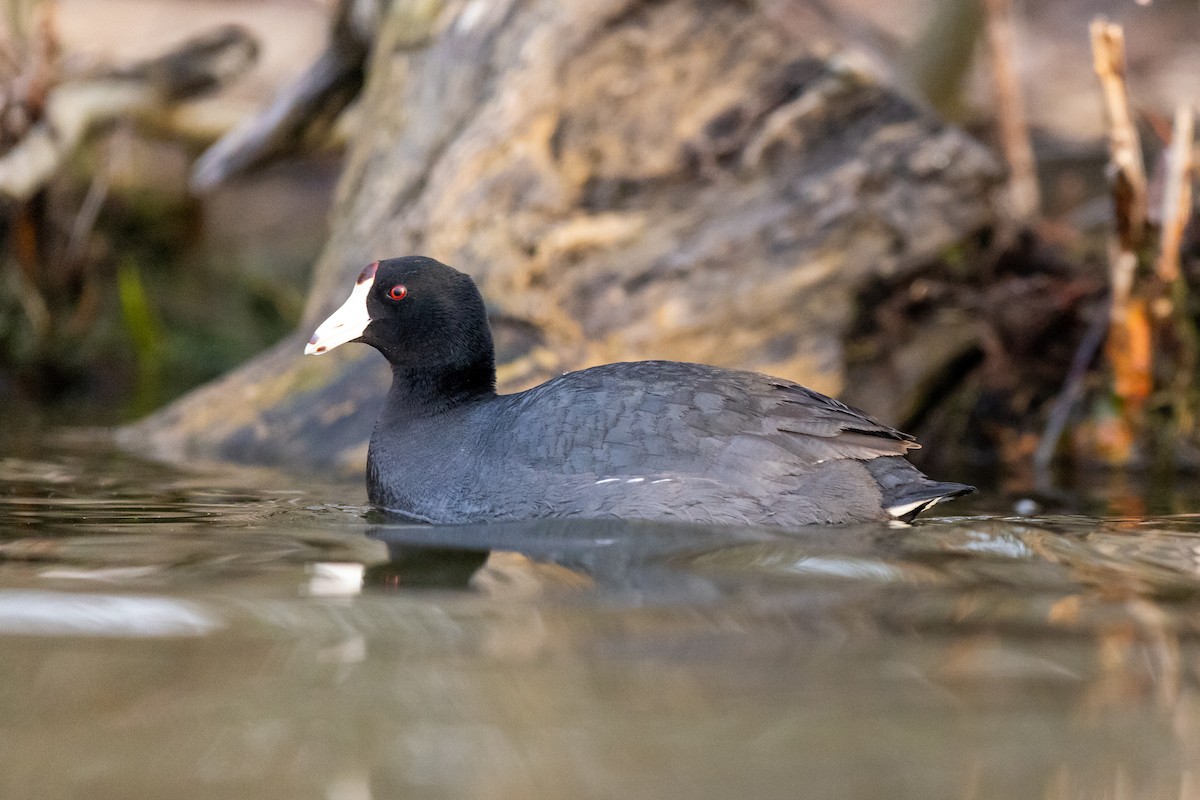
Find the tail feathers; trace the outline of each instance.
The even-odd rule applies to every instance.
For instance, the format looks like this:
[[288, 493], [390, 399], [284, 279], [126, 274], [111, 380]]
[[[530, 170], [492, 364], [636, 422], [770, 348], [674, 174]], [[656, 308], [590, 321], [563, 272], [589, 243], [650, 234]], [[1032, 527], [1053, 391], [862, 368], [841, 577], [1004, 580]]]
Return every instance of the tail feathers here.
[[910, 522], [920, 513], [942, 501], [974, 492], [976, 488], [962, 483], [932, 481], [904, 459], [899, 457], [882, 457], [865, 462], [868, 469], [876, 480], [882, 492], [882, 506], [887, 515], [904, 522]]
[[939, 502], [974, 492], [976, 487], [958, 483], [929, 481], [926, 485], [913, 487], [913, 491], [898, 497], [887, 498], [884, 510], [895, 519], [905, 522], [911, 522], [916, 516]]

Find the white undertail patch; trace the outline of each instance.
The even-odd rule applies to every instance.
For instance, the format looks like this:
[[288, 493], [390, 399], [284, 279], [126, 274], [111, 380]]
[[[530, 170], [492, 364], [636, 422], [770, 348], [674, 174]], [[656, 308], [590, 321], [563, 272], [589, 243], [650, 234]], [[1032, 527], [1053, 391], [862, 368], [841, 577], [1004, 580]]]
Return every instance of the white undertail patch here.
[[944, 498], [940, 498], [925, 499], [903, 504], [896, 505], [884, 508], [886, 512], [893, 517], [899, 519], [908, 515], [921, 512], [934, 505]]

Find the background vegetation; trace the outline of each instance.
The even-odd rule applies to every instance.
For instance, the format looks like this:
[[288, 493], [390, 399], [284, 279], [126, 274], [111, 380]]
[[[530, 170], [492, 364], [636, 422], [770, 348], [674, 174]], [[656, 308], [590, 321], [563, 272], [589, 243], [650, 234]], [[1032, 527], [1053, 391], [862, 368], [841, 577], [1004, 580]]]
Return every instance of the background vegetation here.
[[[993, 215], [988, 225], [930, 255], [856, 285], [852, 324], [836, 326], [839, 378], [794, 374], [921, 435], [943, 459], [1028, 469], [1067, 454], [1082, 462], [1196, 467], [1196, 279], [1200, 279], [1190, 193], [1190, 88], [1200, 50], [1190, 38], [1200, 11], [1191, 0], [1019, 3], [1002, 0], [911, 0], [885, 5], [849, 0], [779, 2], [745, 7], [807, 37], [806, 15], [832, 20], [827, 37], [867, 55], [908, 102], [953, 122], [990, 147], [1006, 176], [995, 194], [979, 184]], [[232, 367], [293, 331], [304, 313], [310, 270], [325, 239], [343, 135], [367, 153], [372, 132], [355, 125], [378, 77], [368, 68], [368, 97], [336, 117], [356, 92], [365, 66], [385, 63], [372, 44], [388, 22], [441, 13], [439, 4], [270, 0], [195, 8], [180, 0], [8, 0], [0, 74], [0, 183], [5, 189], [0, 290], [0, 397], [7, 425], [24, 416], [52, 423], [110, 423], [131, 420]], [[196, 167], [199, 155], [254, 114], [322, 69], [342, 76], [337, 103], [321, 94], [322, 124], [288, 123], [246, 163], [229, 157], [229, 136]], [[690, 153], [695, 174], [715, 185], [746, 152], [794, 139], [796, 120], [755, 111], [746, 99]], [[64, 96], [87, 108], [96, 92], [108, 92], [104, 113], [87, 111], [79, 133], [32, 184], [13, 175], [42, 128], [68, 130], [54, 115]], [[508, 374], [513, 386], [600, 351], [559, 360], [538, 353], [544, 333], [520, 313], [500, 334], [518, 356]], [[776, 361], [731, 349], [729, 360], [804, 372], [794, 335], [767, 326]], [[580, 230], [560, 231], [575, 242], [553, 256], [535, 252], [533, 272], [571, 258]], [[654, 339], [669, 356], [720, 360], [697, 343], [694, 354], [668, 338]], [[600, 215], [609, 227], [588, 228], [583, 237], [629, 237], [617, 218]], [[425, 46], [415, 33], [411, 42], [387, 41], [397, 54]], [[778, 127], [766, 138], [751, 133], [762, 122]], [[610, 345], [606, 357], [622, 357], [627, 345]], [[588, 202], [623, 202], [611, 192]]]

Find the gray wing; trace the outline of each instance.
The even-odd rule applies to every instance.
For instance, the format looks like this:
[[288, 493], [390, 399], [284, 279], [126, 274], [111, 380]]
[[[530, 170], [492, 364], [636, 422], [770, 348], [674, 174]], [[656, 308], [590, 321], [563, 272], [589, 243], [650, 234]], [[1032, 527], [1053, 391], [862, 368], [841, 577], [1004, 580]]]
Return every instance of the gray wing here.
[[700, 474], [736, 482], [804, 473], [821, 462], [837, 459], [870, 459], [903, 454], [919, 445], [907, 434], [897, 431], [838, 401], [788, 381], [752, 373], [691, 364], [649, 361], [606, 365], [565, 375], [511, 398], [514, 413], [505, 416], [514, 428], [503, 436], [513, 458], [524, 463], [544, 463], [577, 474], [606, 475]]

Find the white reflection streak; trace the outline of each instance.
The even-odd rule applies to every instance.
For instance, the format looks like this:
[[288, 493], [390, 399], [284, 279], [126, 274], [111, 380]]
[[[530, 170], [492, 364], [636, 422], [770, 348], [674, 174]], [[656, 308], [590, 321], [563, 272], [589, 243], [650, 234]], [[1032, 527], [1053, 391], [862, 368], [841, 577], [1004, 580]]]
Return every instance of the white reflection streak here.
[[789, 565], [789, 571], [808, 574], [817, 574], [851, 578], [872, 578], [884, 580], [897, 580], [904, 576], [900, 570], [880, 562], [858, 559], [830, 557], [803, 557]]
[[356, 596], [361, 594], [366, 566], [360, 563], [319, 562], [311, 565], [308, 592], [311, 596], [325, 597]]
[[191, 603], [160, 597], [122, 596], [42, 591], [0, 590], [0, 635], [83, 636], [125, 638], [188, 636], [204, 636], [222, 627], [220, 623]]
[[1027, 559], [1034, 555], [1033, 551], [1018, 538], [1010, 536], [998, 536], [986, 533], [971, 533], [972, 540], [959, 546], [958, 549], [976, 553], [994, 554], [1017, 559]]

